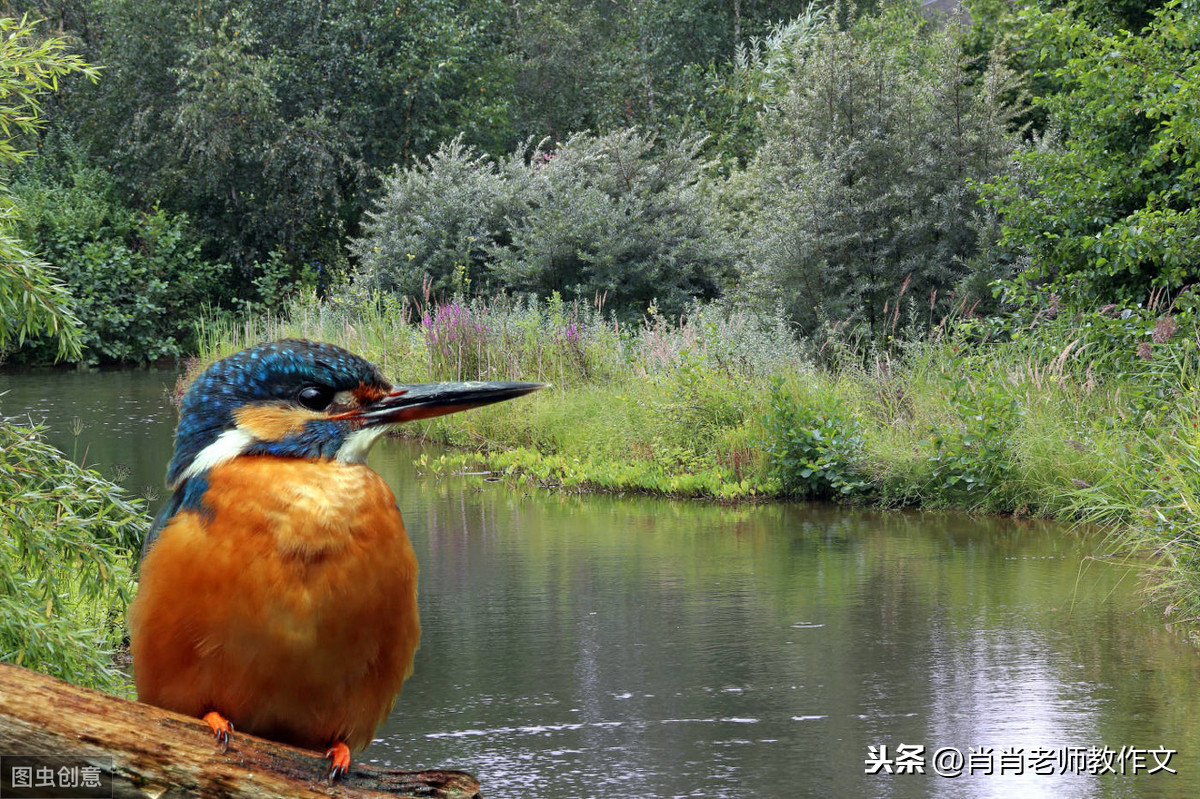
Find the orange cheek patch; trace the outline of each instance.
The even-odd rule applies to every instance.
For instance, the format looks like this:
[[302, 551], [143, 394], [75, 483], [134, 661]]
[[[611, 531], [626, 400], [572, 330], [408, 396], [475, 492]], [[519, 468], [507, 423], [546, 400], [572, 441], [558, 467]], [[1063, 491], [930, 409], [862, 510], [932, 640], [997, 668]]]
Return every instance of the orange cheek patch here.
[[299, 433], [307, 422], [313, 419], [322, 418], [321, 414], [300, 409], [270, 405], [250, 405], [235, 409], [234, 416], [237, 426], [253, 435], [256, 439], [264, 441], [279, 441], [293, 434]]

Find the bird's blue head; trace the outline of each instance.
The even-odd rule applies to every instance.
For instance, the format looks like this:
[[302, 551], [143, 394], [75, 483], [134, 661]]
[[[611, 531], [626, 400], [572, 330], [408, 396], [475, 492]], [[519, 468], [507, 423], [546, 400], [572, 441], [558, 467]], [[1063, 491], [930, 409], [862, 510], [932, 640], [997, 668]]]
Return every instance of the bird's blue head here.
[[253, 346], [212, 364], [195, 380], [182, 399], [174, 456], [168, 468], [167, 484], [176, 491], [190, 478], [202, 476], [215, 466], [237, 457], [263, 455], [361, 462], [376, 439], [391, 427], [406, 421], [440, 415], [516, 397], [539, 388], [541, 384], [484, 382], [392, 386], [372, 363], [337, 346], [302, 340], [285, 340]]
[[301, 457], [334, 457], [354, 429], [348, 418], [337, 418], [338, 412], [375, 400], [391, 391], [391, 386], [372, 363], [336, 346], [299, 340], [286, 340], [257, 345], [215, 362], [194, 381], [181, 402], [174, 457], [168, 469], [167, 482], [174, 489], [186, 478], [200, 474], [222, 461], [244, 454], [271, 454]]

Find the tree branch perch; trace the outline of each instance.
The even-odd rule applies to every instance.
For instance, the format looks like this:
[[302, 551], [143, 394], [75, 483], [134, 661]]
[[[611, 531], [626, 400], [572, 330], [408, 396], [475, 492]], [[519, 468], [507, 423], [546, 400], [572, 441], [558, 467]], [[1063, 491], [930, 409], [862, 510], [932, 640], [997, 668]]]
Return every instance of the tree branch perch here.
[[19, 667], [0, 663], [0, 755], [49, 755], [79, 758], [112, 777], [114, 799], [165, 799], [169, 797], [211, 795], [248, 799], [339, 797], [362, 799], [403, 796], [439, 799], [473, 799], [480, 796], [478, 781], [463, 771], [403, 771], [354, 764], [344, 780], [332, 785], [322, 778], [330, 766], [319, 754], [236, 732], [227, 750], [222, 750], [203, 721], [74, 685]]

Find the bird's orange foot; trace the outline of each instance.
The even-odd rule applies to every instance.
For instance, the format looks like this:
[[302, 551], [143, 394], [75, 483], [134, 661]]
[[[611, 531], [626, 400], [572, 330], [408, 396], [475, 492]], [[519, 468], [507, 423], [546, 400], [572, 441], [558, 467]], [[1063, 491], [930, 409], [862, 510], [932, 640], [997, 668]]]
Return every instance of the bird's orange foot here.
[[325, 757], [332, 759], [332, 767], [329, 776], [331, 782], [335, 781], [347, 773], [351, 762], [350, 750], [344, 742], [338, 741], [326, 752]]
[[216, 711], [211, 711], [203, 716], [203, 719], [208, 725], [223, 748], [227, 748], [234, 728], [231, 722], [226, 719]]

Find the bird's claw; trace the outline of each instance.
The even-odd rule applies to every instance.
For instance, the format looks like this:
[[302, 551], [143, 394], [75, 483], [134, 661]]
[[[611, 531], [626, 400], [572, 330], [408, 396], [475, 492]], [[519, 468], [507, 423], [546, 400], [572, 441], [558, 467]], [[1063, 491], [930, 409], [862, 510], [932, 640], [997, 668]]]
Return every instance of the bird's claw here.
[[332, 766], [329, 776], [329, 782], [335, 782], [340, 778], [345, 776], [348, 771], [351, 760], [350, 751], [347, 745], [343, 742], [338, 741], [325, 754], [325, 758], [332, 758]]
[[212, 731], [217, 741], [224, 750], [228, 748], [234, 728], [232, 723], [216, 711], [211, 711], [202, 718]]

